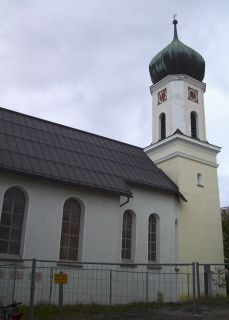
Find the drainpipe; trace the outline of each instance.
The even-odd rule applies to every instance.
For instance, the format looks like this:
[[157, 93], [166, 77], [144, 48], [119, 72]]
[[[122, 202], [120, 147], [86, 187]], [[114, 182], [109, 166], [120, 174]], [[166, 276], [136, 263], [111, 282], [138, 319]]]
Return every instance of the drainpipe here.
[[133, 197], [134, 196], [130, 196], [128, 197], [127, 195], [127, 201], [120, 205], [120, 207], [121, 207], [128, 203], [131, 197], [132, 199]]

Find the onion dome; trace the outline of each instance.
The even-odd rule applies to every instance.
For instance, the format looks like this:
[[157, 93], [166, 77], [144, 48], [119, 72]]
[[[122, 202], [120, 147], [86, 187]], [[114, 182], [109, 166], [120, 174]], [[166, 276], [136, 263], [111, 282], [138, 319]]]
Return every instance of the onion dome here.
[[173, 41], [156, 55], [151, 61], [149, 67], [151, 79], [154, 84], [158, 82], [164, 78], [169, 75], [178, 74], [185, 74], [201, 82], [204, 78], [205, 70], [205, 62], [202, 56], [197, 52], [191, 48], [182, 43], [178, 38], [176, 26], [178, 22], [175, 18], [173, 21], [174, 27], [174, 37]]

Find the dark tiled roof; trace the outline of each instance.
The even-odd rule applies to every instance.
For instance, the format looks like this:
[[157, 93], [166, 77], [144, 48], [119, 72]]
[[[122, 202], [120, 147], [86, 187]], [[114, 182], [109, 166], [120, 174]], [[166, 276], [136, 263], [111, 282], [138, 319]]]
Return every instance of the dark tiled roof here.
[[175, 193], [181, 196], [177, 187], [148, 157], [141, 148], [130, 145], [82, 131], [36, 118], [12, 111], [6, 109], [0, 108], [0, 169], [20, 174], [28, 175], [76, 185], [108, 191], [122, 195], [131, 196], [132, 194], [127, 184], [129, 182], [165, 190]]

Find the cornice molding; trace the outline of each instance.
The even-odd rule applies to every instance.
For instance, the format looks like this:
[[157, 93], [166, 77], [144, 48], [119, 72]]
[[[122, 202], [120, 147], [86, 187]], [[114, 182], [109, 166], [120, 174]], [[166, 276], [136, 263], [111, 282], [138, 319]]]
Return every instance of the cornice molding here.
[[171, 154], [167, 156], [166, 156], [154, 161], [154, 162], [156, 165], [161, 163], [167, 161], [176, 157], [180, 157], [197, 162], [210, 166], [216, 168], [218, 168], [219, 165], [215, 163], [208, 161], [202, 159], [197, 157], [191, 156], [187, 154], [179, 152], [175, 152]]
[[206, 84], [188, 76], [184, 74], [180, 74], [176, 75], [169, 75], [164, 78], [155, 84], [151, 86], [150, 87], [150, 91], [152, 96], [153, 92], [157, 90], [168, 83], [168, 82], [173, 81], [178, 81], [180, 80], [185, 81], [189, 83], [198, 87], [203, 90], [204, 93], [206, 90]]
[[153, 154], [157, 153], [175, 145], [179, 144], [190, 148], [210, 154], [215, 156], [221, 151], [221, 147], [215, 146], [206, 142], [200, 141], [187, 136], [182, 135], [178, 133], [177, 133], [162, 140], [156, 143], [152, 144], [144, 149], [144, 152], [149, 156]]

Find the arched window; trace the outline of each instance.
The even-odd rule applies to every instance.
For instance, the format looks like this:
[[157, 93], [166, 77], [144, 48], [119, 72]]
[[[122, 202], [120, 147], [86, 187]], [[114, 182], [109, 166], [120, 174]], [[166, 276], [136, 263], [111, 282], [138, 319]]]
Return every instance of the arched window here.
[[159, 118], [159, 139], [161, 140], [166, 138], [166, 117], [165, 113], [162, 113]]
[[131, 259], [131, 251], [132, 233], [132, 215], [130, 211], [128, 210], [126, 210], [123, 215], [123, 219], [122, 234], [122, 253], [121, 255], [122, 259]]
[[152, 213], [149, 217], [148, 226], [148, 261], [156, 261], [156, 247], [157, 245], [156, 240], [157, 236], [156, 231], [156, 219], [154, 215]]
[[191, 112], [190, 116], [191, 130], [191, 137], [196, 138], [198, 137], [197, 128], [197, 117], [195, 113], [196, 112]]
[[81, 213], [81, 208], [79, 204], [76, 200], [70, 199], [69, 199], [65, 201], [63, 211], [62, 226], [60, 246], [60, 253], [59, 258], [65, 260], [70, 260], [77, 261], [78, 257], [79, 241], [80, 221]]
[[201, 173], [197, 173], [197, 185], [200, 186], [204, 186], [203, 179], [203, 177]]
[[22, 233], [24, 215], [25, 207], [25, 197], [22, 191], [17, 188], [10, 188], [5, 192], [3, 201], [3, 205], [1, 214], [0, 227], [0, 252], [8, 254], [20, 254], [20, 249]]

